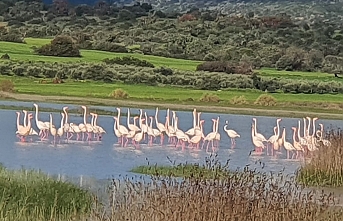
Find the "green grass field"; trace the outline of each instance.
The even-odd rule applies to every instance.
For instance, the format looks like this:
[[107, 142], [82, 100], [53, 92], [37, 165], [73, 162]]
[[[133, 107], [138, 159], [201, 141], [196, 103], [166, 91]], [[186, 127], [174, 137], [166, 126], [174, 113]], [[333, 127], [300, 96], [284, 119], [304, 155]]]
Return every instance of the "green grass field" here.
[[[42, 84], [38, 83], [37, 79], [18, 77], [0, 76], [0, 81], [4, 79], [12, 80], [18, 93], [32, 94], [49, 95], [74, 96], [79, 97], [89, 97], [108, 98], [113, 90], [120, 88], [126, 91], [129, 95], [131, 99], [135, 99], [169, 101], [186, 101], [191, 99], [197, 101], [206, 93], [212, 93], [218, 95], [221, 100], [225, 101], [229, 101], [235, 96], [239, 96], [244, 95], [249, 102], [255, 101], [263, 92], [256, 90], [233, 90], [209, 92], [209, 91], [167, 86], [127, 85], [129, 84], [115, 83], [89, 82], [76, 82], [68, 81], [62, 84]], [[327, 102], [338, 103], [343, 100], [343, 94], [295, 94], [273, 93], [272, 96], [276, 98], [278, 102]]]
[[[137, 58], [146, 60], [158, 67], [163, 66], [183, 70], [195, 70], [197, 65], [201, 63], [202, 61], [187, 60], [161, 57], [157, 56], [139, 54], [129, 53], [116, 53], [93, 50], [81, 50], [82, 58], [69, 58], [45, 56], [41, 56], [34, 54], [32, 47], [36, 46], [37, 47], [50, 43], [51, 39], [33, 38], [25, 38], [26, 44], [6, 42], [0, 41], [0, 55], [6, 53], [10, 55], [11, 59], [18, 60], [23, 60], [55, 62], [101, 62], [104, 58], [122, 57], [130, 55]], [[278, 71], [274, 69], [267, 68], [263, 68], [257, 71], [261, 76], [276, 77], [280, 77], [292, 79], [297, 79], [318, 80], [327, 81], [334, 80], [343, 81], [343, 79], [337, 79], [331, 74], [316, 72]], [[136, 45], [131, 47], [137, 47]]]
[[34, 54], [32, 47], [34, 46], [39, 47], [50, 42], [52, 39], [26, 38], [26, 44], [15, 43], [7, 42], [0, 41], [0, 55], [5, 53], [9, 54], [10, 58], [16, 60], [46, 61], [49, 62], [76, 62], [80, 61], [87, 62], [101, 62], [104, 58], [122, 57], [130, 55], [139, 59], [143, 59], [148, 61], [152, 63], [158, 67], [163, 66], [183, 70], [195, 70], [197, 65], [201, 63], [201, 61], [196, 61], [179, 59], [160, 57], [157, 56], [128, 53], [116, 53], [108, 52], [93, 50], [81, 50], [82, 58], [69, 58], [46, 56], [41, 56]]

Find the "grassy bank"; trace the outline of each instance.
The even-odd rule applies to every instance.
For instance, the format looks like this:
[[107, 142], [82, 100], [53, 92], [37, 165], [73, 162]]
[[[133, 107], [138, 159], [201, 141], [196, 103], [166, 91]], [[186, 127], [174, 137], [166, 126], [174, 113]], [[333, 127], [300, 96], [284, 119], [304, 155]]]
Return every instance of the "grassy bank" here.
[[93, 202], [91, 194], [71, 184], [54, 180], [48, 177], [44, 174], [37, 171], [17, 170], [9, 170], [1, 166], [0, 169], [0, 187], [1, 191], [0, 198], [0, 220], [43, 220], [66, 220], [77, 219], [90, 213]]
[[[341, 101], [343, 98], [343, 94], [324, 94], [320, 95], [316, 94], [290, 94], [278, 93], [268, 94], [276, 98], [276, 104], [272, 106], [257, 105], [253, 103], [265, 92], [250, 90], [206, 91], [179, 87], [163, 86], [131, 85], [120, 83], [78, 82], [70, 81], [60, 84], [40, 84], [36, 79], [20, 77], [6, 76], [0, 76], [0, 82], [3, 80], [12, 80], [17, 94], [3, 95], [2, 99], [13, 99], [26, 101], [72, 103], [76, 104], [113, 106], [118, 105], [130, 107], [143, 108], [147, 107], [152, 108], [158, 106], [162, 108], [172, 108], [176, 110], [190, 110], [196, 107], [201, 111], [230, 113], [235, 114], [244, 114], [287, 117], [303, 117], [305, 113], [310, 116], [316, 116], [329, 119], [343, 119], [341, 112], [343, 108]], [[129, 99], [116, 99], [111, 96], [114, 90], [121, 88], [129, 94]], [[200, 101], [206, 92], [213, 96], [218, 96], [220, 102], [212, 102]], [[242, 96], [247, 100], [244, 104], [235, 103], [235, 98]], [[51, 97], [39, 97], [35, 95], [49, 96]]]
[[297, 179], [299, 182], [308, 186], [343, 187], [343, 134], [341, 130], [337, 131], [330, 131], [326, 134], [325, 139], [330, 141], [331, 145], [329, 147], [323, 145], [319, 147], [318, 151], [312, 153], [311, 158], [305, 162], [305, 164], [301, 167], [297, 173]]
[[123, 57], [129, 55], [139, 59], [143, 59], [148, 61], [152, 63], [158, 67], [163, 66], [183, 70], [195, 70], [197, 65], [201, 63], [200, 61], [185, 60], [181, 59], [168, 58], [156, 56], [139, 54], [127, 53], [117, 53], [101, 51], [93, 50], [80, 50], [82, 57], [80, 58], [65, 58], [61, 57], [41, 56], [34, 54], [32, 47], [34, 46], [39, 47], [45, 44], [50, 43], [51, 39], [25, 38], [26, 44], [15, 43], [7, 42], [0, 41], [0, 55], [5, 53], [9, 54], [10, 58], [14, 60], [20, 60], [24, 61], [28, 60], [33, 61], [61, 62], [101, 62], [104, 58]]

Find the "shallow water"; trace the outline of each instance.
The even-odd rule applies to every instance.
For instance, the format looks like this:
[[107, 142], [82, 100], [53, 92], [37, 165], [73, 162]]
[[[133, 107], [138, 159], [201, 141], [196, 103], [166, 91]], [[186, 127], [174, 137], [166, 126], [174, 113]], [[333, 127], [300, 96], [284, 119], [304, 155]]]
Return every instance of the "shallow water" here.
[[[15, 135], [16, 127], [16, 115], [14, 110], [0, 110], [0, 117], [1, 121], [0, 134], [1, 145], [0, 152], [0, 160], [6, 167], [15, 169], [23, 167], [30, 169], [39, 169], [50, 174], [62, 174], [73, 177], [77, 177], [81, 175], [98, 179], [116, 178], [126, 175], [135, 175], [128, 171], [136, 166], [155, 163], [159, 164], [170, 165], [171, 163], [167, 157], [176, 163], [195, 162], [202, 164], [207, 156], [211, 154], [203, 149], [199, 150], [189, 149], [182, 150], [171, 146], [161, 146], [156, 144], [152, 147], [142, 144], [139, 151], [132, 147], [118, 147], [117, 139], [113, 133], [113, 116], [99, 116], [98, 122], [107, 132], [103, 137], [102, 141], [87, 142], [73, 141], [54, 145], [47, 141], [40, 142], [38, 137], [34, 137], [34, 142], [21, 143]], [[287, 160], [285, 152], [277, 157], [248, 155], [253, 148], [251, 137], [251, 129], [252, 116], [242, 115], [220, 114], [202, 113], [201, 118], [205, 120], [204, 128], [205, 134], [212, 131], [212, 118], [220, 117], [219, 130], [221, 137], [220, 145], [217, 154], [220, 161], [224, 162], [230, 158], [230, 169], [242, 168], [247, 165], [268, 171], [280, 171], [284, 169], [284, 173], [291, 174], [302, 164], [299, 160]], [[276, 117], [257, 117], [258, 132], [264, 134], [267, 139], [273, 134], [273, 128], [276, 123]], [[186, 130], [192, 127], [192, 112], [177, 111], [180, 129]], [[237, 131], [242, 136], [237, 141], [236, 147], [232, 150], [230, 140], [223, 129], [225, 120], [229, 120], [229, 128]], [[297, 126], [298, 119], [292, 118], [284, 118], [279, 126], [286, 128], [286, 139], [291, 142], [292, 134], [291, 126]], [[322, 123], [327, 127], [342, 127], [343, 121], [318, 119], [317, 124]], [[22, 102], [0, 101], [0, 105], [12, 105], [32, 107], [33, 102]], [[84, 119], [80, 116], [70, 114], [68, 122], [82, 123]], [[38, 103], [40, 107], [53, 108], [61, 108], [66, 105], [60, 104]], [[61, 115], [53, 112], [54, 123], [58, 129], [60, 123]], [[41, 121], [49, 121], [49, 113], [40, 112], [39, 117]], [[159, 121], [165, 122], [166, 111], [162, 109], [159, 113]], [[139, 114], [139, 109], [131, 108], [131, 114]], [[155, 110], [145, 110], [149, 116], [155, 114]], [[120, 123], [126, 126], [126, 117], [121, 117]], [[96, 107], [100, 109], [115, 110], [115, 107]], [[79, 105], [67, 105], [71, 108], [79, 108]], [[34, 119], [32, 121], [34, 129], [38, 131]], [[122, 108], [123, 113], [127, 112], [127, 108]]]

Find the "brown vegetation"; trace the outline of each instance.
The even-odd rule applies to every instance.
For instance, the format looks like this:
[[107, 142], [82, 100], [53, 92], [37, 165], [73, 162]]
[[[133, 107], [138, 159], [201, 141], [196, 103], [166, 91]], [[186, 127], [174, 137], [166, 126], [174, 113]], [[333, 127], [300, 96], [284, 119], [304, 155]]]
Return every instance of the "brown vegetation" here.
[[4, 92], [14, 92], [15, 90], [13, 82], [9, 80], [2, 80], [0, 83], [0, 90]]
[[341, 130], [333, 130], [326, 132], [324, 130], [323, 138], [317, 142], [320, 143], [318, 150], [311, 154], [311, 159], [306, 161], [306, 162], [299, 170], [297, 176], [298, 181], [306, 185], [313, 186], [335, 186], [333, 187], [343, 186], [343, 161], [342, 163], [343, 155], [343, 134]]
[[120, 89], [116, 89], [109, 95], [112, 97], [118, 99], [125, 99], [129, 98], [129, 94], [125, 91], [123, 89], [119, 88]]
[[201, 102], [210, 102], [217, 103], [221, 100], [220, 99], [217, 95], [209, 93], [205, 93], [200, 99]]
[[265, 106], [275, 106], [277, 102], [275, 98], [272, 96], [267, 94], [263, 94], [259, 96], [254, 103], [255, 104]]
[[248, 102], [244, 95], [240, 95], [242, 96], [234, 96], [230, 101], [231, 104], [236, 105], [241, 105], [248, 104]]

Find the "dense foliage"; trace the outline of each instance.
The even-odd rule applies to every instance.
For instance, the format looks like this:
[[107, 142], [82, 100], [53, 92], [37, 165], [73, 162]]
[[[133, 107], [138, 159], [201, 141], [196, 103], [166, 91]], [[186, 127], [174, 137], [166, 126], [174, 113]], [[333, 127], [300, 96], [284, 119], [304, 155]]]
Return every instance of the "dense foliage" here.
[[283, 78], [275, 78], [259, 76], [255, 74], [249, 75], [218, 73], [220, 72], [188, 71], [173, 70], [168, 68], [154, 68], [126, 65], [108, 64], [104, 62], [100, 63], [60, 63], [38, 62], [24, 62], [4, 61], [0, 63], [0, 75], [23, 76], [38, 78], [56, 78], [60, 79], [85, 80], [103, 81], [108, 83], [116, 81], [132, 84], [167, 85], [171, 85], [210, 90], [216, 90], [233, 88], [248, 89], [257, 89], [262, 91], [273, 92], [280, 91], [286, 93], [317, 93], [321, 94], [328, 93], [343, 93], [343, 83], [335, 81], [303, 80], [295, 80]]
[[[341, 22], [342, 14], [342, 2], [303, 2], [299, 3], [283, 1], [279, 2], [272, 2], [257, 4], [252, 3], [240, 4], [233, 2], [208, 2], [212, 6], [218, 5], [218, 9], [208, 10], [197, 8], [187, 8], [188, 1], [184, 2], [185, 7], [177, 6], [172, 2], [155, 2], [155, 9], [148, 3], [136, 3], [132, 5], [121, 5], [102, 0], [93, 5], [69, 5], [66, 0], [54, 1], [53, 5], [46, 5], [40, 1], [20, 1], [1, 1], [0, 6], [0, 20], [7, 27], [0, 29], [0, 40], [23, 42], [23, 37], [53, 37], [60, 34], [70, 35], [81, 48], [120, 52], [132, 51], [142, 53], [169, 57], [193, 59], [208, 61], [219, 61], [244, 62], [254, 67], [270, 67], [286, 70], [319, 71], [326, 71], [339, 74], [343, 72], [343, 65], [341, 61], [343, 56], [343, 31]], [[167, 10], [161, 11], [162, 6], [166, 9], [166, 4], [170, 4]], [[201, 6], [204, 2], [200, 1], [196, 5]]]
[[50, 42], [52, 43], [44, 45], [41, 47], [36, 49], [35, 51], [40, 55], [50, 56], [69, 57], [81, 57], [80, 52], [76, 45], [73, 41], [71, 37], [67, 36], [57, 36]]

